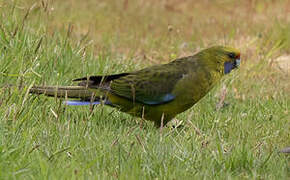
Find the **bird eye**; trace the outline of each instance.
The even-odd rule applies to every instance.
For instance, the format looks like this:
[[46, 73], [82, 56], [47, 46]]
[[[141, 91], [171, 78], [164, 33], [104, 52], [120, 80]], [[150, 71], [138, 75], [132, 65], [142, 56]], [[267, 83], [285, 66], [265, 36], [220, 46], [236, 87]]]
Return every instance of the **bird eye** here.
[[229, 52], [228, 57], [232, 59], [236, 58], [236, 57], [235, 53], [230, 53]]

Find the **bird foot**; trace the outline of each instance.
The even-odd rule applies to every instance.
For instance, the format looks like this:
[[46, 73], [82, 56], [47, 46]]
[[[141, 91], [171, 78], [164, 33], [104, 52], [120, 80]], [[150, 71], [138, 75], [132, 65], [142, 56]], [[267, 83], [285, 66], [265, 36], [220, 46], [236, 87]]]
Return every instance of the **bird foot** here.
[[170, 122], [171, 123], [167, 125], [173, 129], [178, 129], [184, 127], [184, 125], [182, 124], [184, 124], [182, 120], [179, 120], [175, 118]]

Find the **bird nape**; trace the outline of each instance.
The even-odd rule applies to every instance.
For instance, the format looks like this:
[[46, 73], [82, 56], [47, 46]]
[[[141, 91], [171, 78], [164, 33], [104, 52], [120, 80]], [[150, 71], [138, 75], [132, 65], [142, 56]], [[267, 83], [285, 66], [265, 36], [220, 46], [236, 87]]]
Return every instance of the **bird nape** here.
[[148, 120], [153, 121], [157, 127], [164, 126], [173, 118], [178, 114], [183, 112], [191, 107], [209, 92], [213, 86], [219, 82], [224, 75], [229, 73], [234, 69], [238, 67], [240, 63], [240, 52], [234, 48], [219, 46], [215, 46], [203, 50], [192, 56], [184, 57], [175, 60], [167, 64], [157, 65], [133, 72], [109, 75], [99, 75], [80, 78], [73, 80], [79, 82], [77, 86], [34, 86], [30, 89], [30, 93], [63, 98], [71, 98], [75, 100], [66, 101], [66, 105], [79, 105], [102, 104], [117, 108], [121, 111]]

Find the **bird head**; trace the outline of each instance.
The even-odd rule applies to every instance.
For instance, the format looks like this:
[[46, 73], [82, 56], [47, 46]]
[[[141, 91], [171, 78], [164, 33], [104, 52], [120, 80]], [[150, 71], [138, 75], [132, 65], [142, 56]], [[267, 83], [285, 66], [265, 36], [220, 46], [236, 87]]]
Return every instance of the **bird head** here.
[[223, 47], [222, 50], [224, 54], [223, 60], [224, 66], [224, 74], [227, 74], [231, 72], [231, 70], [235, 69], [235, 68], [239, 67], [241, 59], [240, 58], [240, 52], [238, 50], [231, 48], [227, 47]]
[[227, 74], [231, 72], [234, 69], [240, 66], [240, 54], [239, 50], [230, 47], [218, 46], [214, 46], [210, 48], [204, 50], [199, 53], [203, 58], [202, 58], [207, 65], [219, 72], [223, 74]]

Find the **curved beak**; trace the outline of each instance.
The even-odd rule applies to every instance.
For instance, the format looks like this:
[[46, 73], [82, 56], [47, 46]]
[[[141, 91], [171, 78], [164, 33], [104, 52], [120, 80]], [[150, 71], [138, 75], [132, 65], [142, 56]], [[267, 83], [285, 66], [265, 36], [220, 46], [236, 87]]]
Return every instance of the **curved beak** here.
[[240, 58], [237, 58], [234, 62], [233, 66], [235, 67], [233, 68], [236, 68], [240, 66], [240, 62], [241, 62]]

